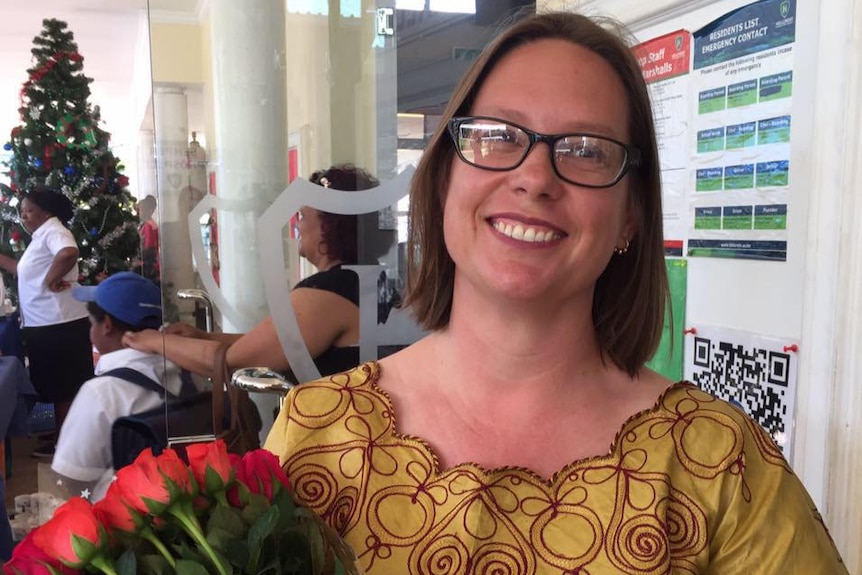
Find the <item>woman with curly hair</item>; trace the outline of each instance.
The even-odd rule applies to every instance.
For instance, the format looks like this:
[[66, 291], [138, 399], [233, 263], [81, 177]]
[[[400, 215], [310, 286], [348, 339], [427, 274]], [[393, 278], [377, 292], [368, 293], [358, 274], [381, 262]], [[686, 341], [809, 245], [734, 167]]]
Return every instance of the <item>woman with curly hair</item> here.
[[[321, 374], [336, 373], [355, 366], [359, 361], [359, 281], [356, 273], [342, 266], [358, 264], [358, 216], [323, 212], [304, 205], [299, 212], [299, 253], [317, 268], [318, 272], [299, 282], [290, 293], [291, 302], [305, 343]], [[273, 320], [268, 317], [246, 334], [208, 333], [183, 323], [169, 325], [162, 333], [152, 330], [126, 334], [124, 345], [143, 351], [162, 354], [184, 369], [210, 377], [214, 375], [215, 359], [222, 342], [231, 343], [224, 358], [229, 369], [253, 366], [265, 366], [280, 372], [290, 372], [290, 366], [281, 346]], [[366, 171], [348, 163], [312, 173], [309, 181], [327, 188], [344, 191], [364, 190], [378, 185], [378, 180]]]

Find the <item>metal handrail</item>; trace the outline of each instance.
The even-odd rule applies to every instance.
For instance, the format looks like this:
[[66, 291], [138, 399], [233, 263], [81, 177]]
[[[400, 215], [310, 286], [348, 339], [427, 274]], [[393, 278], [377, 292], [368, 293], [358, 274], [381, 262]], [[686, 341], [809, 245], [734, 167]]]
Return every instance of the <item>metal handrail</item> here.
[[231, 379], [231, 385], [248, 392], [259, 393], [277, 394], [279, 397], [279, 410], [282, 406], [287, 393], [296, 385], [279, 373], [266, 367], [248, 367], [239, 369], [233, 372]]
[[181, 289], [177, 291], [177, 297], [180, 299], [191, 299], [203, 302], [205, 312], [206, 330], [209, 334], [213, 332], [214, 320], [213, 303], [208, 293], [201, 289], [190, 288], [188, 289]]

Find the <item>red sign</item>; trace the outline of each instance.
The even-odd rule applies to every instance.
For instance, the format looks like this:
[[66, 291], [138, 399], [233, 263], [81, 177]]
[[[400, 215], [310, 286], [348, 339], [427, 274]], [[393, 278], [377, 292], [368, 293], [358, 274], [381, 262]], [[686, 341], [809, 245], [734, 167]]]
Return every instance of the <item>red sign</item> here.
[[633, 47], [633, 50], [646, 82], [650, 83], [689, 73], [691, 67], [691, 34], [685, 30], [678, 30]]

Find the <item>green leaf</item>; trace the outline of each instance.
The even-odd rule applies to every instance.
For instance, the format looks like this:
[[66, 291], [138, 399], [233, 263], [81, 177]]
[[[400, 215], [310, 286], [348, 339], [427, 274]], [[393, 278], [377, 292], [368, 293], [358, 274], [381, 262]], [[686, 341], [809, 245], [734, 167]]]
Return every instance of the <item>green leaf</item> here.
[[177, 560], [176, 573], [178, 575], [210, 575], [206, 568], [201, 564], [197, 562], [185, 560]]
[[207, 541], [214, 549], [221, 550], [225, 550], [230, 543], [237, 540], [237, 536], [235, 534], [217, 527], [209, 531], [206, 536]]
[[263, 540], [272, 533], [278, 521], [279, 515], [279, 511], [277, 507], [271, 507], [249, 528], [248, 539], [250, 549], [254, 549], [262, 544]]
[[147, 554], [138, 558], [138, 569], [142, 575], [165, 575], [172, 574], [173, 572], [165, 558], [159, 554]]
[[294, 501], [292, 496], [288, 491], [283, 489], [278, 492], [273, 498], [272, 505], [278, 508], [280, 512], [279, 523], [277, 527], [277, 532], [281, 532], [293, 523], [297, 506]]
[[183, 541], [172, 546], [175, 552], [174, 555], [179, 557], [181, 559], [194, 562], [201, 562], [206, 560], [202, 554], [198, 550], [196, 544]]
[[278, 521], [279, 512], [278, 508], [273, 506], [268, 509], [250, 528], [247, 538], [249, 553], [249, 570], [252, 572], [257, 572], [257, 566], [259, 562], [263, 546], [264, 541], [273, 531]]
[[235, 509], [217, 504], [213, 509], [206, 527], [206, 531], [209, 532], [216, 529], [230, 533], [236, 537], [243, 537], [246, 532], [246, 524], [240, 512]]
[[271, 506], [268, 500], [259, 494], [249, 493], [249, 503], [242, 509], [242, 516], [248, 525], [254, 524]]
[[115, 566], [118, 575], [137, 575], [137, 561], [134, 553], [132, 549], [126, 549], [117, 560]]
[[250, 557], [247, 542], [243, 539], [233, 539], [227, 542], [222, 550], [224, 555], [233, 566], [242, 568], [248, 565]]

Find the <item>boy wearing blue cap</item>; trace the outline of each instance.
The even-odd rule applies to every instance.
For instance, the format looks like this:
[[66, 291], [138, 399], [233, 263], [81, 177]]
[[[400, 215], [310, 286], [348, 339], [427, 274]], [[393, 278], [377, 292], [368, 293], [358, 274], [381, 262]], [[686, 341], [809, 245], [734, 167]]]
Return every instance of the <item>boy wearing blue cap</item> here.
[[181, 385], [178, 368], [160, 355], [150, 354], [124, 347], [122, 341], [124, 332], [158, 328], [162, 325], [161, 291], [153, 282], [132, 272], [121, 272], [107, 278], [98, 285], [73, 288], [73, 297], [86, 303], [90, 316], [90, 339], [101, 355], [95, 367], [95, 377], [84, 383], [74, 400], [61, 429], [52, 465], [53, 471], [92, 488], [91, 500], [95, 501], [104, 496], [114, 474], [111, 456], [111, 426], [116, 418], [158, 407], [164, 400], [163, 395], [122, 378], [107, 373], [120, 367], [131, 368], [165, 387], [170, 394], [178, 395]]

